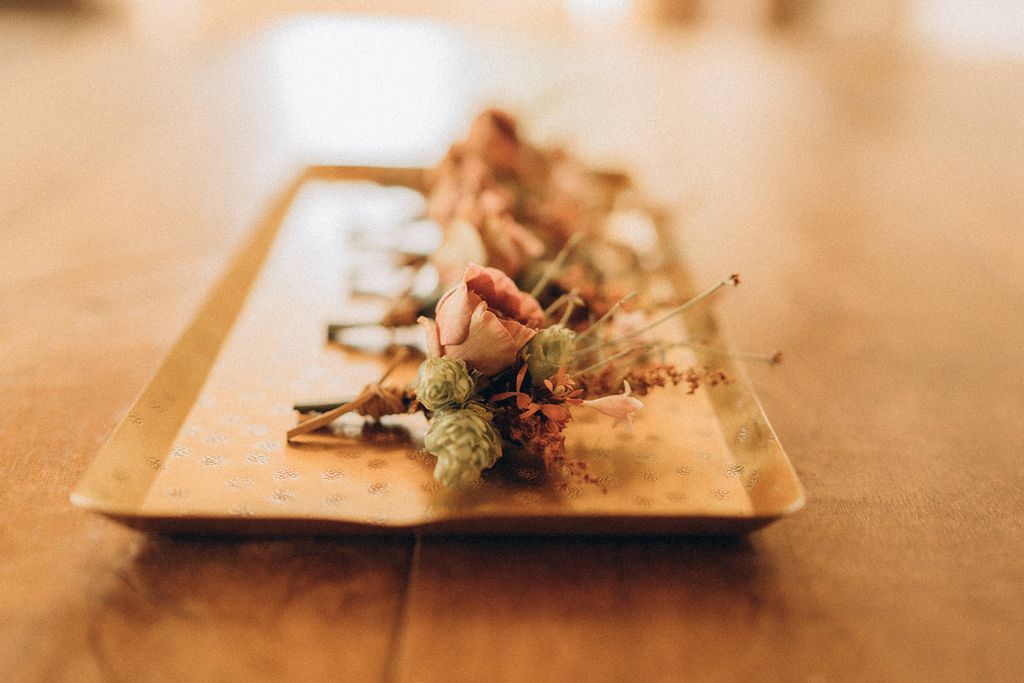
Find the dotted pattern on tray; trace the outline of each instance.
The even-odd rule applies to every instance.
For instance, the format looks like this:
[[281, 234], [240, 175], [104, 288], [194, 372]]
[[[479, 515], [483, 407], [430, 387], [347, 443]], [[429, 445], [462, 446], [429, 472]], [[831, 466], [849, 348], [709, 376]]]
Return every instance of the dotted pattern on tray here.
[[[548, 474], [542, 465], [510, 452], [480, 483], [457, 492], [448, 491], [432, 480], [433, 457], [421, 450], [425, 424], [421, 416], [390, 418], [364, 438], [362, 420], [348, 415], [334, 424], [334, 433], [313, 435], [301, 445], [286, 444], [284, 433], [297, 419], [290, 406], [295, 399], [353, 395], [379, 375], [381, 363], [377, 357], [352, 355], [323, 344], [325, 319], [351, 310], [351, 282], [367, 279], [367, 273], [353, 274], [361, 258], [353, 247], [353, 224], [371, 225], [373, 215], [385, 215], [397, 226], [421, 208], [407, 190], [369, 185], [314, 183], [302, 191], [201, 393], [167, 454], [147, 454], [158, 474], [142, 507], [149, 513], [323, 518], [382, 525], [407, 524], [479, 514], [746, 514], [751, 510], [747, 490], [758, 484], [758, 467], [737, 462], [704, 390], [688, 396], [683, 388], [657, 391], [647, 398], [632, 433], [611, 427], [609, 419], [581, 408], [567, 434], [568, 453], [586, 462], [598, 484], [580, 484]], [[756, 438], [759, 431], [744, 426], [731, 437], [737, 444]], [[412, 364], [396, 373], [395, 380], [410, 380], [416, 368]]]

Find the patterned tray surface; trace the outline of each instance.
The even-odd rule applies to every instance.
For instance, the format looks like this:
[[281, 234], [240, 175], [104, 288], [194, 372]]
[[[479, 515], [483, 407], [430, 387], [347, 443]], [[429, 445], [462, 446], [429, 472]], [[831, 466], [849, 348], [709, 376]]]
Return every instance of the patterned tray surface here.
[[[727, 368], [738, 380], [689, 395], [684, 386], [649, 394], [632, 433], [589, 411], [578, 409], [567, 439], [568, 453], [585, 461], [599, 484], [580, 484], [548, 475], [541, 463], [512, 453], [469, 490], [447, 491], [432, 479], [433, 458], [421, 450], [426, 421], [420, 416], [395, 416], [372, 428], [350, 415], [301, 444], [288, 444], [283, 435], [297, 420], [291, 406], [296, 399], [354, 395], [380, 374], [383, 363], [377, 355], [349, 352], [323, 341], [327, 319], [372, 316], [388, 296], [409, 283], [386, 246], [414, 244], [430, 249], [430, 232], [413, 221], [422, 208], [422, 196], [409, 188], [338, 179], [357, 174], [314, 168], [288, 192], [174, 350], [168, 362], [104, 449], [73, 495], [75, 502], [137, 526], [184, 531], [260, 532], [410, 530], [532, 532], [743, 532], [800, 507], [804, 494], [739, 368]], [[679, 349], [671, 358], [682, 365], [729, 364]], [[704, 338], [717, 333], [706, 313], [685, 321], [691, 335], [700, 324]], [[411, 361], [392, 376], [397, 381], [412, 379], [417, 364]], [[367, 170], [367, 179], [389, 179]]]

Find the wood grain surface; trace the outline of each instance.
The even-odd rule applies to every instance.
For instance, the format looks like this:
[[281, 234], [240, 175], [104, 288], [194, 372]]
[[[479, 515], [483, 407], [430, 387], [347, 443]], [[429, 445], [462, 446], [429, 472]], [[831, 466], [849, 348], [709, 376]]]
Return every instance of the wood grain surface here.
[[67, 493], [161, 361], [260, 211], [302, 160], [289, 155], [275, 131], [259, 36], [161, 43], [118, 16], [0, 13], [0, 659], [4, 680], [1019, 680], [1024, 673], [1024, 466], [1024, 235], [1024, 69], [1019, 61], [960, 58], [887, 37], [856, 42], [696, 31], [566, 47], [544, 40], [513, 69], [502, 52], [467, 61], [499, 85], [467, 104], [536, 95], [522, 112], [538, 136], [572, 142], [590, 162], [629, 168], [648, 192], [679, 217], [678, 235], [698, 278], [739, 270], [747, 283], [718, 307], [737, 345], [754, 350], [785, 349], [784, 365], [750, 370], [763, 402], [809, 493], [805, 511], [752, 535], [733, 539], [277, 539], [240, 541], [146, 536], [71, 508]]

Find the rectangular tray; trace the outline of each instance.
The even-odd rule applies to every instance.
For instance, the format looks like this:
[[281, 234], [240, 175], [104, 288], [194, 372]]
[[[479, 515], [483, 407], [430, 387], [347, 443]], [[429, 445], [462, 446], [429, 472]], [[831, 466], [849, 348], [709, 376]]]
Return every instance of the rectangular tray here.
[[[649, 394], [632, 433], [610, 427], [610, 419], [579, 409], [567, 433], [568, 454], [586, 460], [599, 485], [561, 483], [538, 463], [508, 455], [474, 487], [448, 492], [432, 479], [433, 458], [422, 451], [422, 417], [402, 417], [357, 436], [361, 422], [341, 420], [333, 430], [301, 444], [287, 444], [284, 433], [297, 420], [290, 406], [296, 399], [353, 395], [378, 375], [384, 361], [376, 355], [348, 352], [323, 341], [326, 320], [378, 302], [352, 297], [352, 283], [386, 265], [380, 255], [355, 247], [344, 226], [394, 226], [416, 207], [424, 173], [419, 169], [310, 167], [281, 194], [127, 415], [98, 453], [71, 496], [73, 503], [136, 528], [169, 532], [242, 534], [383, 533], [733, 534], [750, 531], [803, 507], [803, 489], [751, 389], [743, 368], [729, 358], [680, 349], [674, 361], [723, 368], [733, 381], [687, 394], [684, 386]], [[675, 330], [714, 347], [725, 347], [709, 307], [700, 307]], [[658, 220], [666, 260], [661, 283], [680, 295], [694, 292], [681, 262], [674, 256], [664, 220]], [[412, 379], [417, 364], [411, 361], [392, 377], [397, 381]], [[378, 232], [379, 242], [395, 241], [395, 232]]]

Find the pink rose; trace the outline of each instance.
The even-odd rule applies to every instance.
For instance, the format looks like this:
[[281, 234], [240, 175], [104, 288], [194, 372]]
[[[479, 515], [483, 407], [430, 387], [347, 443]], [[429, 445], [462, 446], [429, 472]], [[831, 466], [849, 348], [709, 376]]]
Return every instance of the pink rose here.
[[518, 352], [534, 335], [543, 318], [543, 312], [538, 302], [530, 295], [520, 291], [509, 277], [497, 269], [470, 264], [465, 271], [463, 282], [446, 293], [436, 305], [436, 321], [421, 317], [419, 321], [425, 328], [429, 353], [433, 355], [445, 355], [463, 359], [469, 367], [485, 375], [493, 375], [507, 368], [514, 362]]

